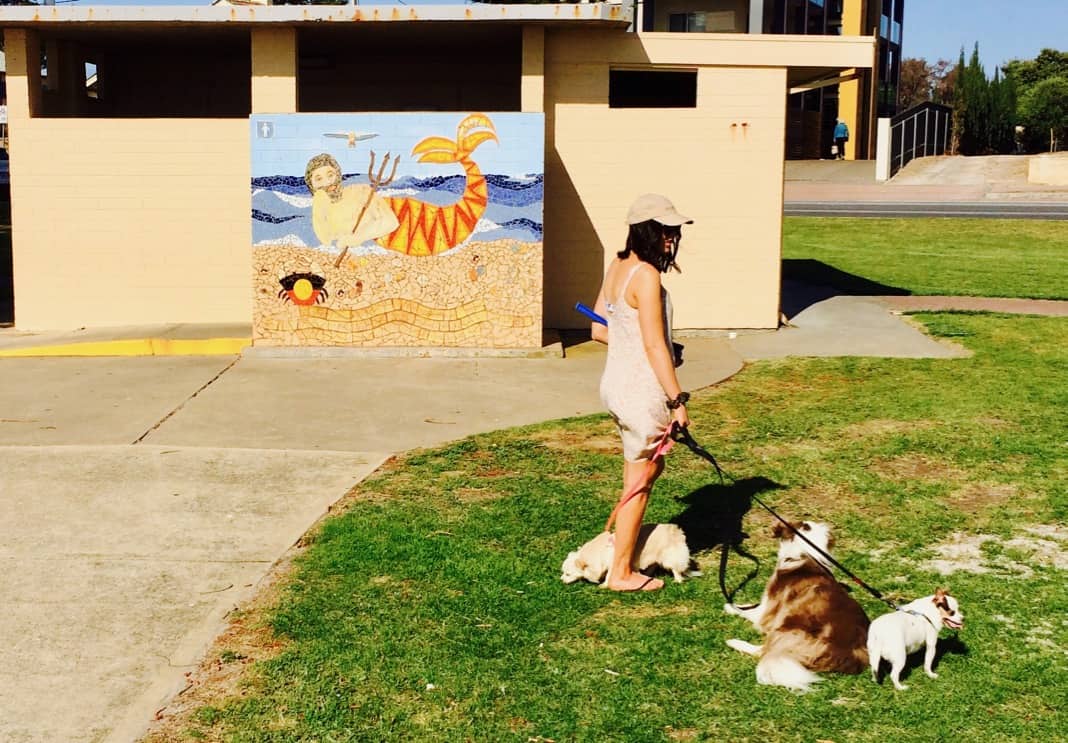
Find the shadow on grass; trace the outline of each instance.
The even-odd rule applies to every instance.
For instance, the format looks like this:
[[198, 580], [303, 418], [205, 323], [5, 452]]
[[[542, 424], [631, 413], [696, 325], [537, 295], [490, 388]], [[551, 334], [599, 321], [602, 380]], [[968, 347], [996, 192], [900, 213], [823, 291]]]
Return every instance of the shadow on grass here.
[[908, 290], [883, 284], [846, 272], [814, 259], [783, 259], [782, 266], [781, 310], [790, 319], [807, 307], [835, 296], [883, 296], [912, 294]]
[[[690, 551], [695, 553], [711, 549], [720, 545], [727, 547], [726, 558], [722, 552], [720, 568], [724, 591], [729, 593], [728, 600], [733, 601], [733, 596], [758, 574], [759, 560], [744, 549], [743, 543], [749, 537], [742, 529], [742, 521], [753, 505], [753, 496], [762, 493], [786, 487], [765, 477], [752, 477], [724, 484], [714, 483], [703, 486], [677, 500], [686, 504], [686, 509], [672, 520], [684, 531]], [[754, 566], [738, 586], [729, 592], [726, 586], [725, 561], [732, 552], [752, 562]]]
[[[967, 646], [956, 634], [937, 639], [936, 653], [933, 668], [936, 672], [944, 655], [950, 654], [966, 656], [970, 653]], [[924, 653], [919, 650], [908, 655], [900, 679], [904, 684], [915, 670], [919, 670], [923, 674]], [[876, 682], [882, 684], [888, 676], [889, 668], [889, 662], [885, 660], [881, 663]]]

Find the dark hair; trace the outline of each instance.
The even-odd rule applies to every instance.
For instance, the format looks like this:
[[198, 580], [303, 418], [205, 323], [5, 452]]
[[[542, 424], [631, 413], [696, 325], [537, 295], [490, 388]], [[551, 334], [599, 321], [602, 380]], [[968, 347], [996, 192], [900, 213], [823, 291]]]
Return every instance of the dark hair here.
[[665, 226], [653, 219], [630, 225], [625, 248], [616, 255], [621, 259], [626, 259], [633, 251], [639, 259], [651, 265], [663, 274], [673, 268], [677, 271], [681, 271], [675, 260], [678, 249], [678, 241], [671, 252], [665, 252], [663, 245], [664, 234], [676, 234], [682, 236], [680, 227]]

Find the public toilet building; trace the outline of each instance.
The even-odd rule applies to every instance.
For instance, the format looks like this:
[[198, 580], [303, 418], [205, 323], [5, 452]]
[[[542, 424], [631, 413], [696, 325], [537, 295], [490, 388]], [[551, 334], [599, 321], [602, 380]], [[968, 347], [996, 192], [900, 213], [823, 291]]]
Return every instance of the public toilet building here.
[[538, 347], [543, 329], [585, 327], [574, 303], [593, 304], [605, 266], [624, 244], [626, 207], [641, 192], [662, 192], [696, 222], [684, 230], [679, 273], [667, 275], [677, 329], [776, 328], [779, 321], [783, 178], [788, 95], [873, 66], [873, 37], [631, 32], [631, 11], [618, 5], [592, 4], [424, 6], [7, 7], [0, 10], [7, 61], [15, 325], [25, 330], [173, 323], [252, 323], [255, 343], [267, 345]]

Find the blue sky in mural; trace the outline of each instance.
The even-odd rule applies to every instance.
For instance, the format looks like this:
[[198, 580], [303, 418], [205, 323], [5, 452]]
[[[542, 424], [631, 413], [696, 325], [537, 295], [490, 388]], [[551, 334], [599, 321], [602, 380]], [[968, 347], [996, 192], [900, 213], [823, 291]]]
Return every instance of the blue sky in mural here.
[[[418, 163], [411, 153], [412, 148], [426, 137], [435, 136], [455, 139], [458, 125], [467, 113], [456, 113], [387, 113], [255, 115], [251, 117], [252, 177], [280, 175], [303, 176], [308, 159], [314, 155], [323, 152], [333, 155], [346, 173], [366, 173], [371, 149], [377, 154], [379, 163], [386, 152], [402, 157], [397, 176], [421, 177], [462, 174], [459, 164]], [[544, 125], [543, 117], [526, 113], [488, 113], [499, 141], [487, 141], [479, 146], [472, 157], [484, 174], [523, 176], [543, 173], [543, 151]], [[346, 139], [327, 135], [350, 132], [374, 136], [349, 147]]]

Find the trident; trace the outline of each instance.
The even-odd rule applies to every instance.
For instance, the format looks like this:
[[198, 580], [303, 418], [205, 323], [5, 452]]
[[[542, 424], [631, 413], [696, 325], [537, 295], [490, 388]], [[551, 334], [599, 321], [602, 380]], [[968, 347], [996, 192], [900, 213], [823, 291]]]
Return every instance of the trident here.
[[[375, 152], [371, 150], [368, 174], [368, 179], [371, 189], [364, 204], [359, 213], [352, 230], [352, 234], [355, 234], [376, 192], [380, 187], [388, 185], [394, 180], [400, 160], [399, 156], [394, 159], [392, 169], [388, 178], [383, 177], [391, 158], [390, 153], [386, 153], [377, 174], [374, 174]], [[349, 249], [347, 244], [334, 262], [334, 267], [339, 268]]]

